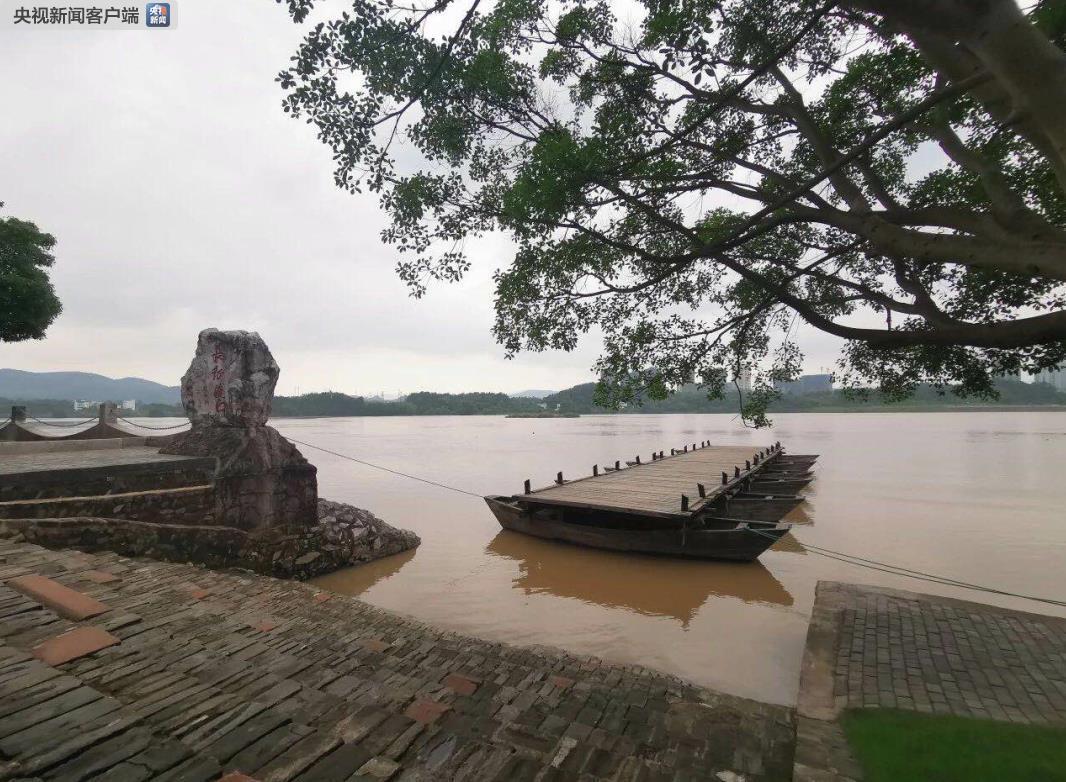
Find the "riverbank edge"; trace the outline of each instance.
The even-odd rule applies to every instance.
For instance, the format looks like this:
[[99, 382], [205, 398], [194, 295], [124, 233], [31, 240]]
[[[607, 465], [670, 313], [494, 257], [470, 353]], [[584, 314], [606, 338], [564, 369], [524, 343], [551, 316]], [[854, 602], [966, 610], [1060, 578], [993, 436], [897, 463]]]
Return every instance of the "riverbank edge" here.
[[[502, 413], [447, 413], [413, 414], [408, 413], [359, 415], [272, 415], [270, 421], [290, 421], [327, 419], [430, 418], [461, 417], [489, 417], [511, 419], [559, 419], [645, 415], [662, 416], [705, 415], [736, 415], [736, 410], [710, 411], [677, 411], [661, 412], [635, 410], [618, 412], [599, 411], [560, 416], [521, 415]], [[872, 414], [881, 413], [994, 412], [1066, 412], [1066, 405], [937, 405], [893, 406], [884, 405], [874, 408], [858, 409], [846, 406], [823, 407], [806, 409], [768, 409], [768, 415], [797, 415], [801, 414], [842, 413]], [[178, 415], [170, 416], [133, 416], [149, 420], [166, 420], [183, 417]]]
[[[864, 414], [889, 413], [986, 412], [1066, 412], [1066, 405], [969, 405], [940, 406], [897, 407], [883, 406], [877, 408], [861, 409], [846, 407], [788, 410], [768, 409], [768, 415], [789, 415], [831, 413], [851, 413]], [[581, 413], [574, 416], [529, 416], [498, 413], [401, 414], [389, 415], [382, 414], [341, 416], [323, 415], [272, 416], [271, 421], [354, 418], [363, 419], [389, 418], [486, 417], [518, 419], [533, 419], [611, 417], [621, 417], [641, 415], [658, 416], [719, 415], [735, 416], [737, 411], [679, 411], [665, 412], [628, 411], [624, 412], [599, 412]]]
[[159, 561], [196, 564], [215, 569], [239, 568], [271, 577], [306, 580], [415, 548], [422, 542], [416, 533], [387, 524], [371, 512], [346, 504], [320, 499], [318, 503], [318, 524], [297, 533], [282, 530], [264, 537], [229, 526], [201, 524], [156, 523], [132, 519], [77, 515], [53, 518], [0, 518], [0, 537], [19, 542], [24, 541], [55, 550], [72, 549], [89, 553], [112, 551], [123, 556], [150, 558]]

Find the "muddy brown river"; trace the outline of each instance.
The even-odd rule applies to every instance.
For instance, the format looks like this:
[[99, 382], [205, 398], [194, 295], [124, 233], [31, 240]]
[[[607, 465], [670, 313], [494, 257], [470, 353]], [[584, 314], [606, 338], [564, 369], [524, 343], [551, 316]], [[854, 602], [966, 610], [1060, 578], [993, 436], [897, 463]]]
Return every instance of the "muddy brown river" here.
[[620, 662], [643, 664], [728, 693], [784, 704], [794, 704], [808, 617], [818, 579], [863, 582], [982, 601], [1035, 612], [1066, 614], [1053, 606], [915, 581], [839, 562], [804, 550], [805, 543], [1014, 592], [1066, 599], [1066, 412], [949, 412], [937, 413], [779, 414], [772, 431], [749, 431], [730, 415], [649, 415], [589, 416], [576, 419], [507, 419], [500, 417], [422, 417], [274, 420], [283, 434], [395, 469], [482, 494], [520, 492], [525, 478], [543, 486], [561, 469], [568, 477], [589, 474], [593, 466], [707, 439], [714, 444], [766, 444], [779, 439], [793, 453], [820, 453], [815, 480], [804, 492], [808, 501], [788, 517], [795, 529], [753, 565], [687, 561], [599, 552], [502, 532], [483, 501], [303, 449], [319, 469], [320, 495], [369, 509], [391, 523], [417, 531], [423, 542], [418, 550], [327, 576], [320, 585], [449, 629], [509, 643], [547, 645]]

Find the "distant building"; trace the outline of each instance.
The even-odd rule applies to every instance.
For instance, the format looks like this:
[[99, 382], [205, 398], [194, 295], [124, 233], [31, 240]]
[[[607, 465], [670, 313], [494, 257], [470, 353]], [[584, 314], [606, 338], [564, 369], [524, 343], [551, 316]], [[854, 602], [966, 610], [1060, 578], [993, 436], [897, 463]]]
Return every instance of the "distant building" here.
[[136, 400], [124, 400], [118, 404], [119, 409], [134, 411], [136, 410]]
[[750, 392], [751, 388], [751, 373], [750, 369], [742, 369], [736, 376], [735, 381], [737, 386], [742, 393]]
[[796, 381], [775, 382], [775, 389], [784, 394], [789, 394], [798, 396], [831, 392], [832, 388], [833, 378], [832, 374], [813, 374], [800, 376]]
[[401, 402], [407, 399], [407, 395], [399, 391], [395, 395], [384, 392], [376, 395], [365, 397], [365, 401], [378, 403]]
[[1061, 392], [1066, 392], [1066, 369], [1060, 368], [1058, 369], [1044, 370], [1033, 376], [1033, 383], [1045, 383], [1052, 386]]
[[85, 409], [95, 408], [98, 406], [99, 402], [91, 400], [73, 400], [73, 410], [77, 411]]

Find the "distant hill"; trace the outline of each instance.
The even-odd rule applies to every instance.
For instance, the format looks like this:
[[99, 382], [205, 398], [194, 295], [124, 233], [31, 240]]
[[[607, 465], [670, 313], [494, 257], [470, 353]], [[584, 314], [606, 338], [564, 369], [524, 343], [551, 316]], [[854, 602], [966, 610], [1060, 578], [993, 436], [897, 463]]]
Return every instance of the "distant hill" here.
[[[771, 412], [831, 412], [982, 408], [986, 407], [1043, 406], [1066, 405], [1066, 393], [1061, 393], [1048, 384], [1030, 384], [1011, 379], [1001, 379], [995, 383], [1000, 398], [993, 400], [959, 397], [949, 392], [944, 394], [928, 384], [920, 384], [912, 397], [900, 402], [884, 402], [876, 392], [867, 400], [850, 398], [843, 391], [834, 389], [801, 395], [787, 394], [769, 404]], [[727, 387], [722, 399], [711, 400], [696, 385], [687, 385], [663, 400], [649, 400], [626, 407], [623, 413], [737, 413], [741, 403], [736, 391]], [[596, 383], [587, 383], [571, 387], [544, 398], [544, 403], [560, 412], [586, 414], [607, 412], [595, 404]]]
[[508, 394], [511, 398], [533, 398], [542, 399], [557, 392], [551, 390], [531, 389]]
[[16, 400], [33, 399], [84, 399], [96, 401], [118, 401], [132, 399], [145, 403], [176, 404], [180, 402], [180, 389], [176, 386], [167, 386], [141, 378], [123, 378], [115, 379], [97, 374], [80, 372], [30, 372], [13, 369], [0, 369], [0, 397]]

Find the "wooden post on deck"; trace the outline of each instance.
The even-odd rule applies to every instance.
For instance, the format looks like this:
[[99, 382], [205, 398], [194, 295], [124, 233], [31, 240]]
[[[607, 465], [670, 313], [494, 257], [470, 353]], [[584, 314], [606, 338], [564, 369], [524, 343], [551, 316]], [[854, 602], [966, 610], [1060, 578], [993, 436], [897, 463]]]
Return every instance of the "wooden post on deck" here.
[[724, 486], [728, 483], [728, 476], [727, 474], [724, 470], [721, 474], [721, 481]]
[[740, 471], [739, 466], [735, 465], [734, 470], [734, 477], [739, 477], [740, 475]]
[[683, 494], [681, 496], [681, 506], [682, 512], [688, 512], [689, 508], [689, 499], [687, 495]]
[[749, 472], [751, 468], [751, 464], [750, 460], [745, 460], [745, 470]]
[[620, 460], [616, 460], [614, 467], [615, 470], [619, 470], [620, 468]]
[[706, 498], [706, 489], [703, 483], [698, 483], [697, 485], [698, 493], [701, 498]]
[[529, 479], [524, 480], [524, 494], [531, 494], [531, 483]]
[[593, 470], [592, 471], [593, 477], [597, 477], [599, 473], [599, 471], [598, 464], [597, 464], [593, 466]]
[[689, 452], [688, 451], [688, 447], [689, 446], [685, 445], [683, 451], [685, 453]]
[[556, 482], [557, 484], [562, 485], [564, 482], [563, 474], [561, 470], [560, 472], [557, 473]]
[[639, 454], [635, 456], [635, 461], [637, 465], [641, 464], [640, 456]]

